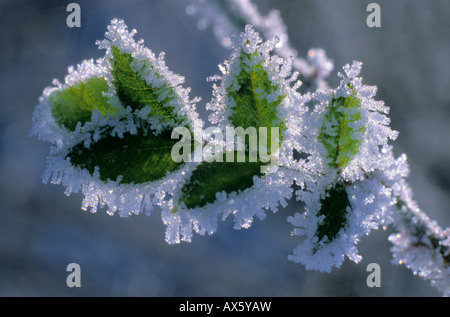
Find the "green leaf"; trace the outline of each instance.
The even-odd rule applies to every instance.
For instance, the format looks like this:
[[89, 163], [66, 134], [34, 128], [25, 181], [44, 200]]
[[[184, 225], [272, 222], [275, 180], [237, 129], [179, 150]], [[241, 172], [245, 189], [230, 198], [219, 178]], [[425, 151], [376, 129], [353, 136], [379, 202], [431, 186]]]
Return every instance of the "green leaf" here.
[[227, 87], [227, 95], [235, 101], [235, 106], [229, 119], [235, 127], [242, 127], [245, 129], [249, 127], [254, 127], [257, 129], [261, 127], [267, 127], [267, 144], [270, 145], [271, 135], [271, 127], [279, 127], [280, 143], [282, 138], [282, 133], [286, 128], [285, 124], [278, 116], [278, 109], [284, 97], [282, 94], [275, 100], [268, 102], [266, 96], [275, 92], [280, 88], [269, 79], [267, 71], [263, 68], [262, 61], [254, 66], [247, 65], [247, 63], [259, 57], [257, 51], [250, 55], [242, 51], [239, 58], [240, 66], [240, 72], [237, 79], [240, 88], [237, 91]]
[[52, 93], [49, 98], [49, 102], [55, 120], [59, 126], [67, 128], [71, 131], [75, 130], [76, 126], [78, 122], [84, 123], [91, 120], [91, 116], [94, 109], [98, 109], [103, 116], [106, 116], [107, 112], [114, 113], [115, 109], [110, 106], [106, 97], [101, 94], [109, 89], [107, 82], [104, 78], [93, 77], [83, 82], [79, 82], [62, 90], [59, 90]]
[[[175, 98], [175, 94], [172, 87], [167, 84], [164, 84], [156, 89], [150, 85], [136, 72], [132, 69], [131, 64], [134, 59], [131, 54], [121, 52], [116, 46], [111, 47], [113, 57], [111, 60], [113, 81], [113, 85], [120, 100], [125, 106], [129, 106], [133, 109], [141, 109], [147, 105], [151, 107], [151, 111], [150, 116], [157, 117], [161, 119], [168, 119], [173, 118], [177, 122], [181, 121], [174, 114], [174, 108], [166, 104], [171, 100]], [[153, 66], [149, 64], [145, 66], [152, 68]], [[159, 96], [167, 96], [161, 100]]]
[[[278, 127], [280, 139], [286, 127], [282, 120], [278, 116], [278, 108], [281, 104], [284, 96], [280, 96], [274, 100], [268, 101], [266, 97], [271, 94], [275, 94], [279, 90], [279, 86], [270, 81], [269, 75], [262, 65], [263, 61], [258, 55], [258, 51], [250, 55], [242, 51], [239, 57], [240, 71], [237, 80], [239, 86], [238, 90], [233, 90], [234, 85], [226, 89], [227, 96], [235, 102], [232, 113], [229, 118], [232, 125], [236, 127], [241, 127], [245, 130], [250, 127], [257, 129], [261, 127], [267, 127], [267, 140], [266, 144], [270, 154], [271, 136], [271, 127]], [[242, 191], [253, 186], [253, 176], [260, 177], [264, 175], [261, 171], [262, 162], [250, 162], [248, 151], [246, 155], [244, 162], [237, 162], [237, 151], [233, 162], [227, 162], [225, 153], [222, 162], [202, 162], [193, 172], [190, 179], [183, 187], [179, 203], [184, 202], [189, 209], [204, 206], [209, 203], [216, 201], [216, 194], [224, 191], [228, 194]], [[262, 60], [255, 64], [255, 60]]]
[[332, 161], [328, 164], [332, 167], [341, 169], [344, 168], [359, 151], [361, 140], [355, 138], [355, 133], [365, 133], [365, 126], [356, 129], [350, 124], [361, 120], [360, 103], [354, 91], [353, 94], [346, 98], [342, 97], [332, 98], [324, 116], [324, 121], [319, 132], [318, 139], [325, 147], [328, 153], [328, 157]]
[[[271, 127], [278, 127], [280, 140], [283, 132], [287, 128], [278, 115], [278, 110], [284, 97], [283, 95], [269, 102], [266, 97], [274, 94], [279, 90], [279, 86], [275, 84], [270, 80], [268, 72], [263, 68], [263, 60], [256, 51], [252, 55], [241, 51], [239, 58], [240, 70], [237, 80], [239, 87], [236, 91], [232, 85], [226, 89], [227, 96], [236, 102], [229, 120], [234, 127], [241, 127], [245, 130], [250, 127], [257, 129], [261, 127], [267, 127], [267, 137], [266, 144], [270, 154], [271, 136]], [[260, 177], [264, 175], [261, 171], [262, 162], [250, 162], [248, 151], [244, 162], [237, 162], [237, 151], [233, 162], [226, 162], [225, 153], [223, 162], [203, 162], [194, 170], [190, 179], [183, 187], [179, 202], [184, 202], [188, 208], [202, 207], [209, 203], [213, 203], [216, 199], [216, 194], [224, 191], [228, 194], [242, 191], [253, 186], [253, 176]], [[256, 59], [261, 61], [255, 64]]]
[[236, 151], [234, 162], [226, 162], [224, 153], [223, 162], [201, 162], [193, 172], [189, 180], [183, 187], [181, 196], [178, 202], [184, 202], [188, 208], [202, 207], [209, 203], [213, 203], [216, 199], [216, 193], [224, 191], [228, 194], [236, 192], [242, 191], [253, 186], [253, 176], [262, 177], [261, 169], [262, 163], [258, 162], [249, 162], [249, 157], [247, 153], [245, 162], [237, 162], [237, 153]]
[[171, 150], [173, 145], [179, 141], [171, 139], [171, 131], [167, 130], [156, 136], [150, 133], [145, 136], [141, 134], [133, 135], [129, 133], [125, 133], [123, 138], [108, 136], [91, 145], [90, 149], [85, 148], [82, 143], [73, 148], [69, 154], [72, 164], [87, 169], [92, 175], [97, 165], [99, 168], [101, 181], [113, 180], [115, 181], [119, 175], [123, 176], [121, 183], [141, 183], [158, 180], [166, 176], [167, 172], [172, 172], [178, 169], [183, 163], [178, 163], [174, 162], [171, 156]]
[[330, 242], [334, 240], [341, 229], [344, 228], [347, 222], [347, 208], [351, 207], [346, 190], [345, 185], [338, 183], [326, 191], [325, 197], [321, 198], [320, 201], [321, 206], [316, 217], [325, 216], [323, 223], [319, 224], [316, 233], [319, 242], [326, 236]]

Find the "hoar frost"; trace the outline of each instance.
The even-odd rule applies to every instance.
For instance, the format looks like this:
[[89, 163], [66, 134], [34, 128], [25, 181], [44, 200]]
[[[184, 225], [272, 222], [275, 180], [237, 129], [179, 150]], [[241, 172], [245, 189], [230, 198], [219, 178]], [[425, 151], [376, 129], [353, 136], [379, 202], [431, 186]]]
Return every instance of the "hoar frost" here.
[[[299, 57], [295, 49], [290, 45], [286, 27], [278, 11], [271, 11], [265, 17], [259, 13], [255, 4], [248, 0], [205, 1], [192, 0], [186, 9], [187, 14], [200, 16], [199, 26], [202, 30], [210, 24], [221, 45], [233, 50], [231, 57], [219, 66], [221, 73], [208, 79], [214, 82], [212, 100], [205, 106], [211, 111], [209, 122], [225, 135], [227, 127], [278, 128], [280, 133], [278, 146], [269, 156], [276, 156], [276, 170], [270, 173], [260, 173], [261, 161], [245, 165], [221, 165], [206, 154], [203, 161], [176, 162], [167, 160], [171, 153], [166, 151], [175, 141], [170, 138], [170, 132], [176, 127], [188, 127], [191, 131], [198, 120], [196, 109], [199, 98], [189, 99], [190, 88], [183, 88], [184, 77], [171, 72], [165, 64], [163, 52], [157, 56], [143, 45], [143, 40], [134, 41], [136, 30], [129, 31], [123, 20], [113, 19], [108, 27], [104, 40], [96, 42], [100, 49], [105, 50], [105, 56], [97, 60], [86, 60], [75, 67], [70, 67], [63, 83], [55, 79], [52, 86], [45, 89], [33, 113], [32, 135], [51, 144], [43, 179], [45, 183], [63, 184], [67, 195], [81, 191], [84, 196], [81, 208], [95, 213], [98, 208], [106, 208], [107, 214], [125, 216], [141, 213], [150, 214], [154, 206], [160, 207], [166, 230], [166, 242], [191, 241], [193, 234], [213, 234], [217, 229], [218, 221], [233, 216], [235, 229], [250, 228], [255, 217], [264, 219], [268, 210], [275, 212], [292, 197], [294, 181], [298, 186], [294, 198], [304, 202], [304, 209], [287, 218], [294, 227], [292, 235], [303, 239], [288, 259], [304, 264], [306, 268], [327, 272], [340, 267], [346, 257], [355, 262], [362, 261], [356, 245], [370, 231], [391, 225], [395, 232], [389, 238], [392, 244], [393, 263], [405, 265], [422, 278], [427, 279], [445, 295], [450, 296], [450, 228], [442, 229], [423, 212], [412, 198], [412, 192], [405, 180], [409, 173], [405, 154], [395, 158], [389, 140], [395, 140], [398, 133], [390, 128], [389, 109], [382, 101], [375, 101], [376, 87], [363, 85], [360, 77], [361, 63], [357, 62], [344, 66], [344, 73], [338, 73], [341, 81], [337, 89], [329, 89], [325, 79], [335, 67], [322, 49], [309, 49], [306, 59]], [[198, 141], [194, 132], [194, 140], [203, 146], [223, 144], [203, 133]], [[309, 92], [302, 95], [298, 91], [302, 84], [298, 78], [307, 83], [300, 88]], [[135, 171], [128, 160], [141, 166]], [[215, 175], [229, 179], [216, 182]]]

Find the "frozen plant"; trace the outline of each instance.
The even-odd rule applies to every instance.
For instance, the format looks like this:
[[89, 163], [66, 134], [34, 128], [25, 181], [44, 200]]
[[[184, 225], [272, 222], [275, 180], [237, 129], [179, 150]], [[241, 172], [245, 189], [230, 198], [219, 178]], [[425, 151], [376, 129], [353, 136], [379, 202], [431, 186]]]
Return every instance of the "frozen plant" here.
[[[106, 54], [96, 61], [86, 60], [68, 70], [64, 83], [55, 80], [52, 86], [45, 89], [33, 114], [32, 134], [51, 144], [43, 181], [65, 186], [67, 195], [81, 191], [84, 196], [81, 208], [95, 213], [101, 207], [110, 215], [117, 213], [123, 217], [141, 213], [150, 214], [155, 206], [160, 207], [162, 220], [166, 226], [166, 241], [171, 244], [192, 240], [193, 234], [214, 234], [220, 221], [233, 216], [235, 229], [250, 228], [254, 218], [265, 219], [267, 211], [276, 212], [293, 196], [306, 206], [287, 219], [293, 226], [292, 235], [301, 239], [289, 259], [302, 264], [308, 269], [330, 272], [341, 265], [346, 258], [358, 263], [361, 259], [356, 247], [361, 237], [381, 227], [392, 226], [396, 232], [388, 239], [392, 242], [393, 262], [405, 265], [437, 287], [445, 295], [450, 295], [450, 229], [443, 230], [422, 212], [412, 198], [412, 192], [405, 180], [409, 172], [405, 154], [395, 159], [389, 140], [395, 140], [398, 133], [389, 127], [389, 108], [375, 99], [376, 87], [364, 85], [359, 75], [363, 63], [355, 61], [343, 67], [339, 86], [331, 89], [325, 80], [334, 67], [322, 49], [309, 50], [307, 59], [300, 58], [290, 44], [285, 25], [276, 10], [263, 17], [251, 1], [220, 0], [205, 2], [198, 0], [190, 3], [186, 10], [188, 14], [199, 16], [201, 29], [211, 24], [220, 43], [231, 51], [230, 58], [219, 65], [220, 74], [207, 79], [212, 83], [212, 95], [205, 107], [211, 112], [207, 120], [216, 130], [202, 130], [204, 125], [195, 109], [201, 98], [189, 96], [190, 89], [183, 87], [184, 78], [170, 71], [164, 60], [164, 52], [157, 55], [144, 45], [144, 40], [135, 41], [136, 30], [129, 31], [123, 20], [113, 19], [98, 47]], [[174, 151], [182, 142], [183, 160], [174, 159]], [[219, 136], [228, 135], [229, 128], [233, 128], [232, 141], [225, 144]], [[252, 129], [265, 132], [252, 137]], [[189, 132], [180, 136], [181, 127]]]

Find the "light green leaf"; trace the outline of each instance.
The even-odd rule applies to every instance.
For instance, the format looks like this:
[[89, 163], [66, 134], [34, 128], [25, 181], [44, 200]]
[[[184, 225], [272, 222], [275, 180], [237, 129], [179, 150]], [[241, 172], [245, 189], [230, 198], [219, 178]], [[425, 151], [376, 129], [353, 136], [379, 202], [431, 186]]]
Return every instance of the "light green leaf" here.
[[78, 122], [84, 123], [91, 120], [91, 116], [94, 109], [98, 109], [103, 116], [106, 116], [107, 112], [111, 114], [115, 112], [115, 109], [110, 106], [106, 97], [102, 93], [107, 91], [108, 89], [107, 81], [103, 78], [94, 77], [83, 82], [79, 82], [62, 90], [59, 90], [52, 93], [49, 98], [49, 103], [55, 120], [59, 126], [64, 127], [72, 131], [74, 130]]
[[255, 59], [259, 58], [257, 50], [252, 54], [248, 54], [242, 51], [239, 58], [240, 70], [237, 80], [240, 88], [237, 91], [230, 88], [227, 89], [227, 96], [235, 101], [235, 107], [233, 107], [233, 112], [229, 119], [235, 127], [242, 127], [245, 129], [249, 127], [254, 127], [257, 129], [261, 127], [267, 127], [267, 144], [270, 144], [271, 136], [271, 127], [279, 127], [280, 142], [282, 138], [282, 133], [286, 128], [284, 122], [278, 117], [278, 110], [284, 97], [282, 94], [274, 100], [269, 102], [266, 97], [276, 91], [280, 88], [270, 80], [267, 72], [262, 65], [263, 61], [251, 67], [247, 64]]
[[319, 132], [318, 139], [325, 147], [328, 153], [328, 157], [331, 161], [329, 164], [331, 167], [341, 169], [345, 167], [358, 152], [361, 142], [356, 136], [356, 134], [362, 134], [366, 131], [364, 126], [355, 129], [351, 124], [361, 120], [360, 103], [354, 91], [353, 94], [346, 98], [342, 97], [334, 98], [331, 100], [324, 116], [324, 120]]

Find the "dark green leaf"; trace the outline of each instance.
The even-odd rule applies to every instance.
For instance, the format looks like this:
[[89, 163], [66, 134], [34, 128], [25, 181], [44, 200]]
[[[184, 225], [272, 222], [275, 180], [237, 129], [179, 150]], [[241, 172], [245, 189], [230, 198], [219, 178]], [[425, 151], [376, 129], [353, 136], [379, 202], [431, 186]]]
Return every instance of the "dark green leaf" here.
[[328, 237], [328, 241], [333, 241], [341, 229], [344, 228], [347, 222], [347, 208], [351, 207], [346, 190], [345, 185], [338, 183], [326, 191], [326, 196], [320, 199], [321, 206], [316, 217], [325, 216], [324, 220], [318, 227], [316, 233], [319, 242], [326, 236]]
[[146, 136], [141, 134], [133, 135], [126, 133], [123, 138], [108, 136], [91, 145], [90, 149], [85, 148], [82, 144], [75, 147], [68, 156], [70, 157], [72, 164], [85, 168], [92, 174], [97, 166], [99, 167], [101, 180], [106, 181], [109, 179], [115, 181], [119, 175], [123, 176], [121, 183], [141, 183], [158, 180], [165, 176], [167, 172], [172, 172], [178, 169], [184, 163], [178, 163], [174, 162], [171, 156], [171, 150], [173, 145], [179, 141], [171, 139], [171, 131], [165, 131], [157, 136], [150, 133]]
[[225, 162], [225, 156], [222, 162], [202, 162], [193, 172], [189, 181], [182, 187], [182, 195], [178, 202], [184, 202], [188, 208], [202, 207], [208, 203], [213, 203], [216, 199], [216, 193], [224, 191], [228, 194], [236, 192], [242, 191], [253, 186], [253, 176], [262, 176], [260, 169], [263, 163], [257, 162], [249, 162], [249, 157], [247, 154], [245, 162], [237, 162], [237, 155], [235, 152], [235, 162]]

